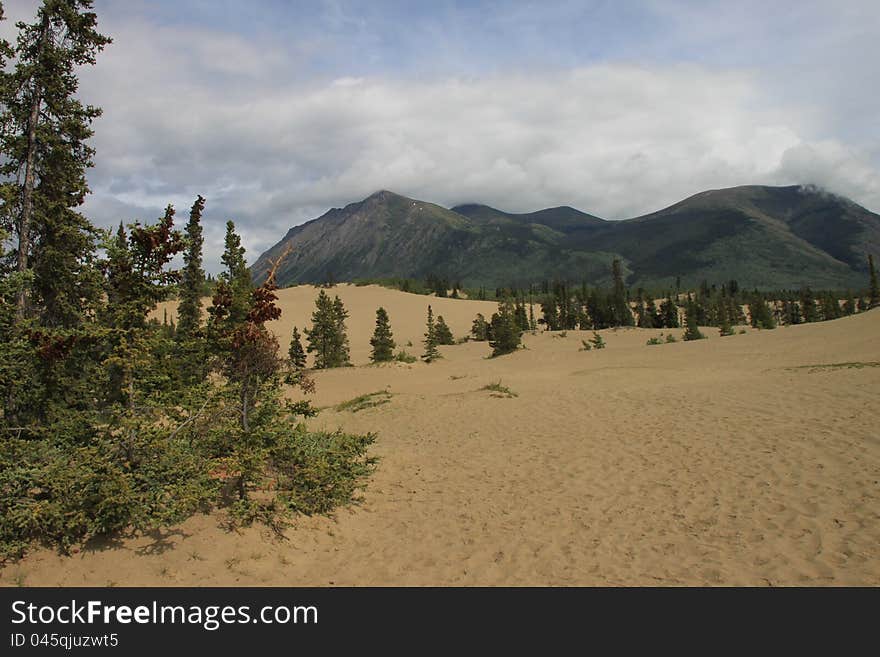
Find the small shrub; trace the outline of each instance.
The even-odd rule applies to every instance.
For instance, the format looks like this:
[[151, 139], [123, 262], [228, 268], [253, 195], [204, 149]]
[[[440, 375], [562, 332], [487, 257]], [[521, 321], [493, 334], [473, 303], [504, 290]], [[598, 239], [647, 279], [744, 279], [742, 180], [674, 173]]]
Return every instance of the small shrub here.
[[674, 335], [670, 334], [667, 334], [666, 339], [666, 343], [673, 343], [677, 342], [677, 340]]
[[350, 400], [343, 402], [336, 406], [336, 411], [349, 411], [354, 413], [390, 402], [392, 394], [384, 390], [358, 396]]
[[590, 341], [595, 349], [602, 349], [606, 347], [606, 345], [601, 335], [594, 331], [593, 333], [593, 337]]
[[480, 389], [481, 390], [491, 391], [493, 397], [506, 398], [511, 398], [518, 397], [518, 394], [512, 391], [509, 387], [502, 385], [500, 379], [498, 382], [487, 385]]
[[589, 342], [585, 340], [581, 340], [582, 344], [582, 347], [578, 350], [581, 351], [589, 351], [593, 349], [593, 345]]
[[398, 362], [407, 363], [415, 363], [418, 359], [404, 350], [401, 350], [395, 355], [394, 360]]
[[663, 343], [663, 342], [660, 337], [650, 337], [646, 343], [646, 344], [650, 346], [653, 345], [659, 345]]

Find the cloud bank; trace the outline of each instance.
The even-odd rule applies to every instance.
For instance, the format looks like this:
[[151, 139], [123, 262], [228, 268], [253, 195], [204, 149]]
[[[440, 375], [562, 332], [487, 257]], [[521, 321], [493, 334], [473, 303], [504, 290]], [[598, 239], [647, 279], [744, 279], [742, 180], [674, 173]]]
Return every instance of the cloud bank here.
[[206, 265], [216, 271], [225, 220], [232, 217], [241, 229], [251, 262], [294, 225], [383, 188], [447, 206], [479, 201], [513, 212], [566, 204], [613, 220], [654, 211], [702, 190], [744, 184], [816, 184], [880, 211], [880, 141], [836, 128], [839, 117], [825, 105], [768, 86], [768, 69], [660, 56], [633, 61], [620, 57], [552, 66], [477, 68], [474, 74], [446, 70], [424, 75], [398, 71], [345, 75], [345, 69], [317, 75], [309, 63], [312, 49], [332, 46], [306, 38], [289, 44], [273, 38], [258, 40], [229, 29], [155, 24], [142, 17], [112, 14], [102, 28], [116, 40], [90, 69], [82, 70], [81, 96], [106, 112], [95, 124], [96, 165], [89, 177], [93, 191], [85, 210], [100, 224], [157, 217], [169, 201], [184, 215], [196, 194], [206, 195]]

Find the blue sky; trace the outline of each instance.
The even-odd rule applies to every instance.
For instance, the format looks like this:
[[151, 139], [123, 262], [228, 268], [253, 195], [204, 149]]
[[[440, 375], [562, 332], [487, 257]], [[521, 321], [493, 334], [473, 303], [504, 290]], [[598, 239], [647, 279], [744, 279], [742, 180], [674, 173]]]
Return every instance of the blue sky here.
[[[81, 71], [81, 96], [106, 112], [95, 126], [97, 155], [86, 212], [101, 224], [156, 217], [168, 201], [184, 212], [197, 192], [207, 196], [208, 259], [217, 259], [226, 218], [236, 219], [252, 260], [294, 225], [382, 188], [445, 205], [477, 200], [518, 212], [566, 203], [613, 220], [649, 212], [705, 189], [742, 184], [818, 184], [880, 212], [880, 10], [876, 1], [726, 2], [344, 2], [95, 0], [101, 29], [115, 39], [91, 69]], [[6, 12], [13, 20], [33, 17], [36, 0], [6, 0]], [[15, 34], [11, 19], [0, 27], [6, 37]]]

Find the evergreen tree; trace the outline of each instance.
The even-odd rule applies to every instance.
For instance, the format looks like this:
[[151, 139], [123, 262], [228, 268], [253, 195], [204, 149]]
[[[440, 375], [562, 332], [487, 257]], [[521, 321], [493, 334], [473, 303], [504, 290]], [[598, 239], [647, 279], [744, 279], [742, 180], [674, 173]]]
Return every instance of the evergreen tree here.
[[493, 314], [491, 322], [491, 338], [489, 342], [493, 350], [492, 357], [511, 353], [519, 347], [521, 340], [521, 331], [516, 321], [514, 304], [508, 296], [500, 305], [498, 313]]
[[693, 300], [689, 300], [686, 312], [686, 329], [683, 335], [683, 340], [688, 341], [702, 339], [706, 337], [700, 332], [697, 321], [696, 308]]
[[350, 366], [349, 343], [345, 321], [349, 315], [341, 299], [335, 295], [333, 305], [333, 311], [336, 324], [336, 332], [335, 336], [336, 342], [335, 348], [336, 360], [336, 366]]
[[207, 375], [206, 346], [201, 334], [201, 297], [204, 291], [205, 277], [202, 267], [202, 251], [203, 243], [201, 217], [205, 202], [204, 197], [198, 196], [191, 209], [189, 220], [186, 226], [184, 243], [185, 247], [183, 256], [184, 264], [179, 296], [178, 323], [175, 339], [177, 343], [176, 354], [180, 375], [184, 381], [193, 383], [203, 381]]
[[83, 105], [77, 98], [78, 84], [76, 73], [79, 66], [95, 63], [96, 55], [111, 40], [96, 31], [97, 17], [91, 12], [92, 0], [45, 0], [38, 10], [35, 23], [22, 25], [14, 52], [16, 66], [12, 73], [3, 73], [0, 123], [4, 126], [0, 140], [0, 193], [3, 202], [0, 227], [15, 230], [18, 240], [16, 268], [20, 275], [32, 271], [31, 285], [18, 286], [17, 317], [26, 317], [29, 291], [43, 327], [73, 328], [80, 325], [85, 315], [82, 305], [95, 305], [99, 300], [100, 280], [95, 253], [97, 231], [83, 215], [76, 211], [89, 191], [84, 172], [91, 166], [94, 150], [86, 144], [93, 133], [90, 123], [102, 113], [98, 108]]
[[344, 366], [349, 364], [347, 344], [344, 321], [348, 316], [338, 296], [332, 301], [322, 288], [315, 302], [316, 308], [312, 315], [312, 329], [306, 329], [308, 343], [307, 352], [315, 354], [315, 369], [323, 369]]
[[424, 345], [425, 349], [421, 359], [427, 363], [430, 363], [437, 359], [441, 358], [438, 348], [438, 341], [433, 313], [431, 306], [429, 305], [427, 311], [426, 331], [424, 335]]
[[819, 321], [818, 313], [814, 296], [809, 287], [801, 293], [801, 310], [804, 322], [807, 323], [815, 322]]
[[634, 321], [629, 304], [626, 290], [623, 279], [622, 266], [619, 259], [614, 259], [612, 263], [612, 277], [613, 281], [612, 302], [613, 321], [615, 326], [634, 326]]
[[733, 328], [729, 317], [725, 303], [722, 302], [718, 304], [717, 313], [720, 336], [729, 336], [734, 334]]
[[482, 314], [478, 313], [475, 318], [472, 324], [471, 335], [475, 341], [485, 341], [489, 338], [487, 334], [488, 328], [488, 324]]
[[393, 351], [396, 345], [393, 338], [388, 315], [384, 308], [381, 307], [376, 310], [376, 324], [374, 333], [370, 341], [372, 348], [371, 355], [371, 359], [374, 363], [391, 361], [393, 358]]
[[762, 297], [755, 295], [749, 305], [749, 310], [751, 318], [751, 326], [755, 328], [768, 329], [774, 329], [776, 325], [765, 301]]
[[454, 345], [455, 343], [454, 336], [442, 316], [438, 316], [436, 321], [435, 330], [438, 345]]
[[666, 328], [679, 328], [680, 324], [678, 314], [678, 307], [671, 294], [669, 294], [664, 302], [661, 303], [660, 313], [662, 316], [662, 326]]
[[198, 196], [191, 209], [189, 219], [185, 229], [185, 250], [183, 256], [184, 264], [180, 289], [180, 303], [178, 309], [178, 336], [181, 341], [192, 339], [199, 329], [201, 322], [201, 299], [205, 276], [202, 266], [202, 252], [204, 240], [202, 235], [201, 216], [205, 206], [205, 200], [202, 196]]
[[874, 263], [873, 255], [869, 254], [868, 258], [869, 278], [869, 308], [874, 308], [880, 306], [880, 284], [878, 284], [878, 278]]
[[529, 320], [528, 322], [529, 326], [529, 330], [534, 334], [537, 330], [537, 324], [534, 312], [534, 305], [532, 302], [531, 295], [530, 293], [529, 306]]
[[840, 317], [842, 313], [840, 308], [839, 301], [833, 293], [829, 292], [823, 296], [822, 303], [822, 316], [824, 321], [836, 319]]
[[289, 360], [294, 369], [301, 370], [306, 368], [307, 360], [307, 355], [302, 345], [301, 338], [298, 328], [295, 325], [292, 330], [291, 339], [288, 352]]
[[856, 301], [855, 297], [851, 291], [847, 291], [846, 300], [843, 306], [842, 310], [843, 314], [848, 316], [856, 313]]

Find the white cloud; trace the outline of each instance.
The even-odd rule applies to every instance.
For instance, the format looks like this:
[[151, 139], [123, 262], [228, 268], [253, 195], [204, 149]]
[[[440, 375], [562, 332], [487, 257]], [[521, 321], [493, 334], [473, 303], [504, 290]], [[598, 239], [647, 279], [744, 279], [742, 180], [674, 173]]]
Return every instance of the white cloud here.
[[510, 211], [527, 211], [564, 203], [614, 220], [652, 211], [706, 189], [743, 184], [817, 183], [880, 211], [877, 137], [857, 150], [834, 135], [834, 123], [811, 102], [792, 103], [767, 91], [767, 76], [756, 69], [718, 65], [595, 63], [564, 69], [485, 73], [477, 77], [444, 74], [422, 79], [334, 72], [323, 79], [298, 75], [297, 57], [279, 45], [201, 29], [166, 28], [132, 20], [101, 26], [116, 39], [93, 68], [82, 72], [82, 97], [106, 111], [96, 125], [97, 166], [89, 177], [95, 194], [86, 207], [105, 225], [152, 210], [155, 216], [171, 201], [183, 216], [198, 192], [208, 198], [208, 259], [218, 260], [224, 221], [232, 217], [242, 229], [251, 260], [294, 225], [383, 188], [446, 205], [472, 201], [488, 203]]

